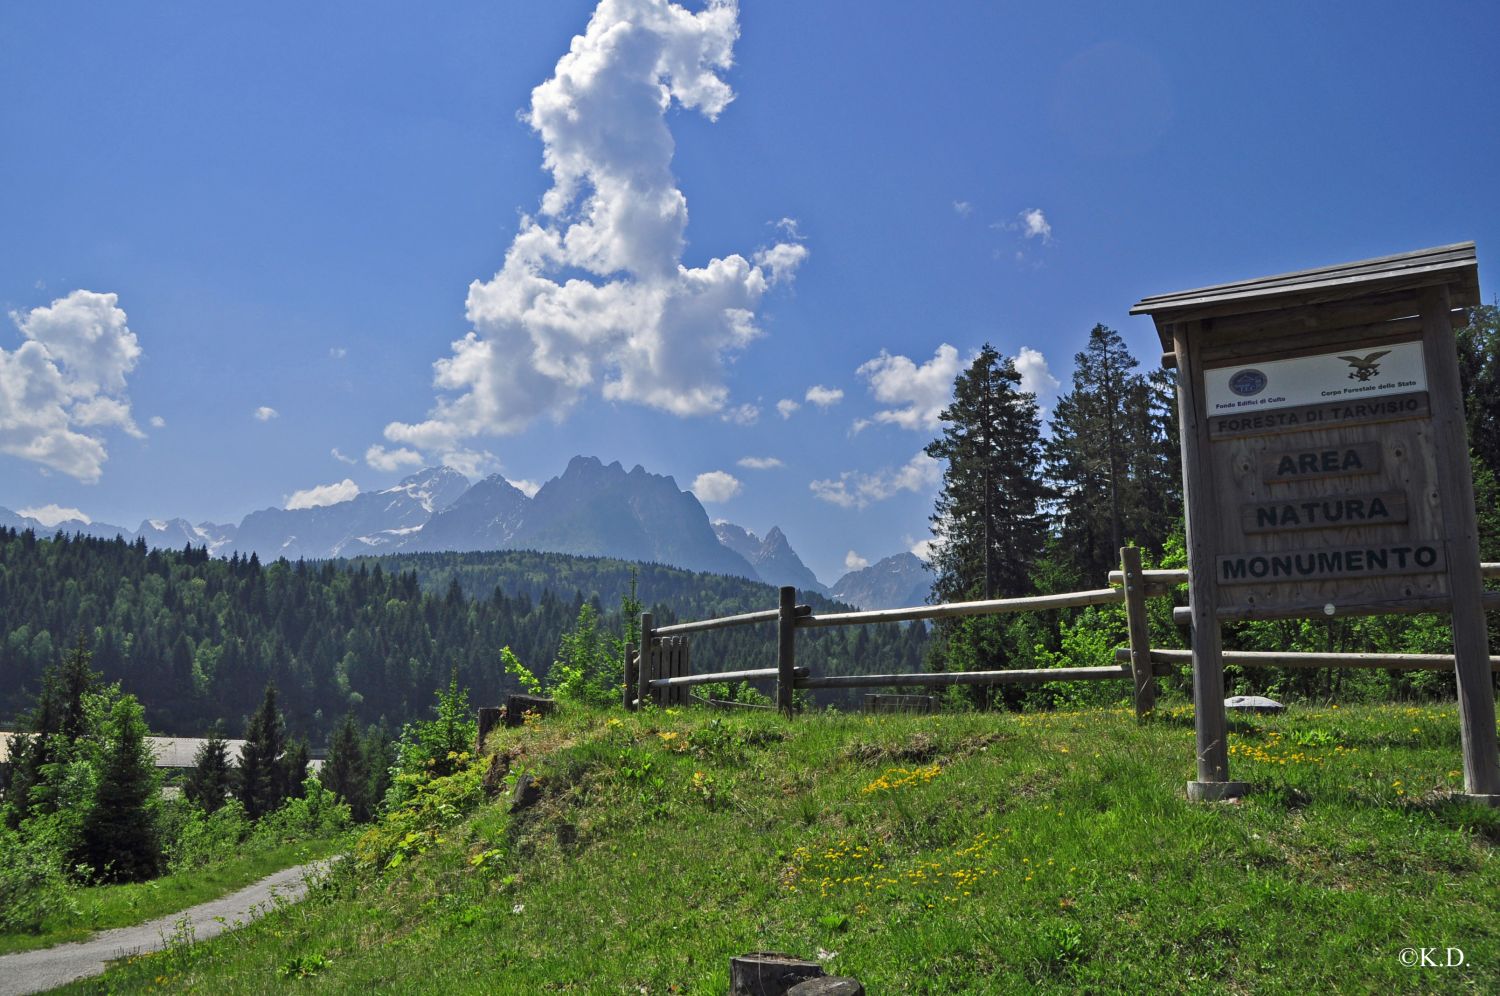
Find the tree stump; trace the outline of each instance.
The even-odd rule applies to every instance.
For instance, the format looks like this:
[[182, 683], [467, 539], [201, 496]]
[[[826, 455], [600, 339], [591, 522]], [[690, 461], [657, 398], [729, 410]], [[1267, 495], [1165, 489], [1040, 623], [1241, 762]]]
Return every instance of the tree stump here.
[[823, 968], [817, 963], [774, 952], [758, 952], [730, 958], [731, 996], [785, 996], [793, 986], [809, 980], [822, 978], [825, 974]]
[[482, 754], [484, 744], [488, 734], [501, 722], [502, 709], [497, 706], [492, 707], [481, 707], [478, 712], [478, 719], [475, 756]]
[[509, 695], [505, 706], [504, 723], [506, 727], [518, 727], [524, 725], [524, 713], [531, 712], [543, 717], [554, 712], [556, 707], [555, 700], [540, 696], [521, 694]]

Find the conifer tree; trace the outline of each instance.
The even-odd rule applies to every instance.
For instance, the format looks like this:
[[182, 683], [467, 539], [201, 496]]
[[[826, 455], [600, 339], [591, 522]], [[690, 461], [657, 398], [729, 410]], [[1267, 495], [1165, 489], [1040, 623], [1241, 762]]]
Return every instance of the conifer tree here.
[[157, 818], [159, 779], [151, 750], [145, 741], [146, 730], [143, 709], [133, 696], [125, 695], [114, 702], [107, 724], [107, 744], [93, 802], [83, 820], [77, 860], [91, 867], [98, 878], [112, 882], [140, 881], [155, 876], [161, 868], [162, 850]]
[[285, 747], [285, 735], [283, 719], [277, 707], [277, 695], [274, 683], [266, 686], [262, 704], [248, 722], [238, 772], [236, 793], [248, 816], [254, 820], [273, 810], [283, 801], [280, 793], [284, 786], [280, 763]]
[[183, 789], [186, 798], [206, 813], [213, 813], [224, 803], [233, 787], [233, 774], [228, 752], [228, 745], [221, 733], [221, 727], [216, 723], [209, 736], [200, 747], [196, 754], [194, 767], [188, 776]]
[[924, 448], [928, 456], [946, 461], [941, 492], [937, 498], [932, 530], [939, 540], [932, 562], [937, 574], [933, 594], [942, 601], [1023, 595], [1030, 586], [1031, 569], [1045, 542], [1045, 519], [1042, 504], [1048, 493], [1041, 474], [1041, 425], [1035, 395], [1020, 389], [1021, 378], [1013, 363], [986, 343], [968, 369], [955, 380], [953, 402], [941, 412], [942, 436]]
[[73, 745], [89, 730], [84, 698], [98, 686], [99, 676], [91, 667], [92, 656], [81, 632], [72, 650], [58, 663], [51, 665], [44, 671], [42, 689], [36, 705], [26, 723], [26, 733], [12, 743], [13, 769], [6, 789], [4, 818], [7, 825], [14, 828], [27, 816], [51, 811], [54, 807], [47, 788], [46, 778], [49, 768], [64, 755], [71, 753]]
[[352, 819], [359, 823], [370, 820], [370, 773], [353, 714], [346, 715], [330, 743], [328, 756], [318, 775], [322, 784], [349, 804]]
[[1071, 390], [1057, 400], [1051, 421], [1051, 437], [1045, 447], [1047, 477], [1056, 490], [1056, 547], [1072, 569], [1070, 584], [1098, 585], [1118, 562], [1120, 547], [1131, 541], [1159, 551], [1180, 505], [1180, 487], [1173, 478], [1178, 461], [1170, 451], [1176, 419], [1168, 407], [1170, 382], [1160, 378], [1150, 381], [1134, 371], [1138, 364], [1116, 331], [1096, 324], [1083, 351], [1076, 355]]

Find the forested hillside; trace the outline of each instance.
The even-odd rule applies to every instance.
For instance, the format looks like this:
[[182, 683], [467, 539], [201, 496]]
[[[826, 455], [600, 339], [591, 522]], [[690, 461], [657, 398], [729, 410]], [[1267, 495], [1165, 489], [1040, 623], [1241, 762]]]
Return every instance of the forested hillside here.
[[[142, 701], [152, 731], [176, 735], [199, 735], [218, 719], [231, 731], [241, 730], [268, 682], [277, 684], [290, 731], [320, 745], [349, 710], [363, 724], [382, 721], [392, 728], [424, 712], [453, 667], [476, 703], [494, 702], [517, 686], [501, 669], [498, 650], [507, 645], [534, 671], [545, 675], [583, 603], [593, 600], [609, 630], [620, 632], [619, 600], [637, 569], [640, 598], [663, 622], [774, 607], [776, 590], [747, 580], [614, 560], [526, 552], [412, 555], [376, 561], [261, 564], [257, 558], [212, 559], [201, 547], [174, 552], [86, 537], [39, 539], [31, 533], [0, 528], [0, 726], [12, 727], [34, 700], [41, 674], [81, 633], [93, 649], [93, 667]], [[810, 632], [799, 640], [799, 661], [826, 672], [917, 670], [925, 648], [926, 630], [891, 626]], [[699, 668], [768, 665], [774, 661], [774, 637], [765, 626], [722, 631], [694, 640], [693, 654]], [[821, 609], [836, 604], [808, 595]]]

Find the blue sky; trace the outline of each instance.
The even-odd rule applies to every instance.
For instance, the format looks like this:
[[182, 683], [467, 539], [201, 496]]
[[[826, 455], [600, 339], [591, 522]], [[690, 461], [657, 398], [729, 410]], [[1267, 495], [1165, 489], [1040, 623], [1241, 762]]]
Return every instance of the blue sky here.
[[197, 5], [9, 4], [0, 9], [0, 502], [2, 506], [62, 506], [132, 528], [146, 516], [225, 521], [343, 480], [372, 489], [446, 456], [467, 470], [541, 483], [579, 452], [696, 482], [709, 513], [761, 532], [777, 523], [822, 580], [926, 539], [936, 471], [917, 458], [952, 372], [985, 340], [1025, 360], [1047, 404], [1095, 322], [1117, 327], [1146, 366], [1159, 352], [1149, 321], [1126, 316], [1141, 295], [1475, 239], [1486, 298], [1495, 297], [1498, 9], [1486, 4], [1205, 4], [783, 3], [677, 10], [643, 0], [541, 3], [260, 5], [238, 10]]

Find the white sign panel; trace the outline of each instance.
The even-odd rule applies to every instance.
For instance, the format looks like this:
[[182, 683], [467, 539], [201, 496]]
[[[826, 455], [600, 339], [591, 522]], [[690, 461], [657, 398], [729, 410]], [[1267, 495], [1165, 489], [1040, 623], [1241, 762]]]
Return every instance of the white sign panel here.
[[1425, 391], [1427, 387], [1422, 342], [1406, 342], [1374, 347], [1357, 347], [1333, 353], [1206, 369], [1204, 373], [1207, 410], [1209, 415], [1377, 397], [1383, 395]]

